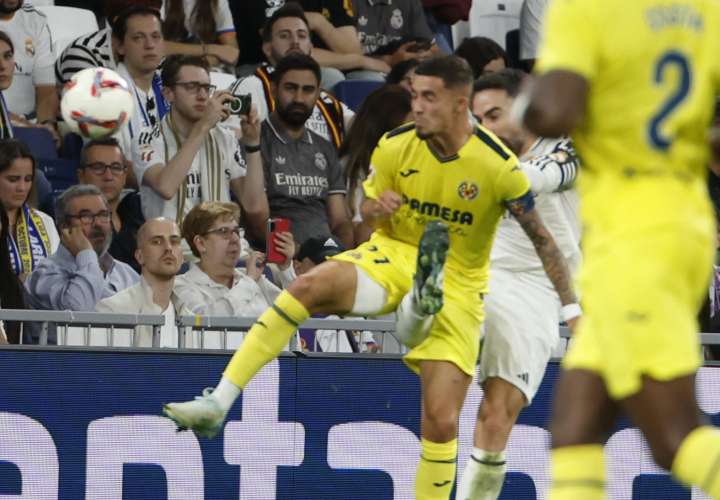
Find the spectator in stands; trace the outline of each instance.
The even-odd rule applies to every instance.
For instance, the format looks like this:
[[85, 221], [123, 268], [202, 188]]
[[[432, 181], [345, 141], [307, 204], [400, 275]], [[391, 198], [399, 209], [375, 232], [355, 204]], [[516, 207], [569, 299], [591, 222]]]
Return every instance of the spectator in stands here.
[[158, 69], [164, 55], [164, 45], [161, 16], [157, 10], [143, 6], [134, 6], [124, 11], [113, 24], [113, 35], [118, 56], [117, 72], [126, 79], [133, 93], [135, 105], [135, 111], [127, 127], [122, 128], [120, 135], [121, 146], [126, 157], [132, 157], [132, 140], [141, 129], [155, 126], [169, 110], [163, 95], [160, 75]]
[[[374, 55], [381, 58], [392, 67], [404, 60], [413, 58], [422, 59], [439, 50], [435, 43], [434, 36], [427, 23], [420, 0], [354, 0], [353, 4], [355, 9], [360, 42], [366, 55]], [[364, 78], [385, 80], [366, 71]]]
[[[224, 64], [234, 68], [238, 60], [239, 52], [235, 28], [227, 0], [163, 0], [164, 33], [167, 40], [187, 44], [199, 44], [210, 65], [214, 67]], [[215, 46], [214, 51], [210, 52], [206, 44]], [[177, 52], [192, 55], [196, 53]]]
[[59, 110], [59, 100], [55, 85], [51, 39], [46, 17], [29, 4], [24, 5], [24, 0], [0, 0], [0, 29], [6, 32], [12, 41], [12, 46], [21, 49], [14, 52], [15, 62], [15, 74], [11, 85], [5, 92], [9, 110], [20, 118], [31, 121], [49, 129], [59, 147], [60, 137], [57, 131], [56, 123]]
[[10, 115], [4, 93], [12, 84], [15, 69], [14, 48], [12, 41], [4, 31], [0, 31], [0, 139], [7, 139], [13, 137], [13, 133]]
[[29, 305], [35, 309], [85, 311], [94, 311], [98, 302], [138, 282], [140, 276], [128, 265], [114, 259], [107, 251], [111, 243], [112, 233], [111, 223], [112, 213], [105, 197], [97, 186], [79, 184], [69, 188], [58, 197], [55, 210], [57, 223], [61, 230], [61, 244], [53, 255], [41, 261], [28, 277], [25, 283]]
[[13, 272], [23, 280], [44, 259], [55, 252], [61, 241], [52, 218], [42, 212], [31, 207], [29, 203], [33, 189], [35, 179], [36, 163], [28, 147], [23, 143], [14, 139], [0, 140], [0, 202], [5, 207], [9, 221], [8, 229], [10, 236], [7, 240]]
[[130, 163], [126, 159], [115, 138], [104, 138], [90, 141], [84, 147], [77, 173], [80, 183], [94, 185], [98, 187], [106, 197], [111, 212], [112, 242], [109, 248], [109, 252], [112, 257], [131, 266], [138, 274], [142, 268], [135, 258], [137, 232], [145, 220], [142, 213], [140, 195], [136, 190], [123, 194]]
[[[239, 79], [230, 86], [230, 91], [234, 94], [250, 94], [258, 110], [258, 117], [262, 121], [276, 108], [271, 83], [274, 66], [286, 55], [294, 53], [311, 54], [312, 47], [309, 36], [308, 22], [299, 4], [290, 3], [276, 11], [263, 29], [263, 50], [269, 63], [262, 64], [256, 68], [254, 75], [244, 77]], [[350, 109], [325, 90], [321, 90], [312, 114], [307, 123], [308, 128], [339, 147], [354, 114]], [[229, 124], [234, 125], [238, 118], [232, 118]]]
[[[251, 251], [247, 256], [244, 269], [237, 268], [245, 243], [240, 225], [240, 213], [237, 205], [231, 203], [205, 202], [193, 208], [183, 222], [183, 236], [199, 262], [193, 263], [185, 274], [177, 277], [175, 288], [182, 304], [195, 314], [210, 315], [256, 317], [272, 304], [281, 290], [264, 276], [264, 256], [258, 252]], [[291, 233], [279, 233], [276, 240], [278, 250], [287, 258], [279, 267], [278, 278], [284, 288], [296, 277], [291, 262], [296, 249]]]
[[467, 38], [459, 45], [455, 51], [456, 55], [466, 60], [472, 68], [475, 80], [484, 74], [499, 71], [507, 67], [507, 54], [503, 48], [490, 38], [480, 37]]
[[[149, 220], [142, 225], [138, 233], [137, 259], [142, 267], [141, 279], [138, 283], [100, 301], [95, 309], [99, 312], [133, 314], [156, 314], [165, 316], [165, 324], [160, 329], [159, 347], [178, 347], [178, 330], [175, 322], [176, 316], [189, 315], [190, 311], [182, 309], [179, 298], [174, 289], [176, 276], [183, 262], [180, 230], [175, 222], [167, 219], [159, 218]], [[141, 347], [153, 347], [153, 332], [151, 327], [138, 327], [134, 339], [134, 345]]]
[[[22, 284], [15, 274], [10, 257], [8, 245], [0, 245], [0, 274], [3, 278], [0, 282], [0, 307], [4, 309], [25, 309], [25, 304], [23, 296], [23, 288]], [[19, 343], [20, 333], [20, 323], [16, 322], [0, 322], [0, 344], [3, 337], [7, 343], [15, 344]], [[10, 235], [10, 227], [8, 217], [4, 207], [0, 203], [0, 241], [9, 241]]]
[[412, 92], [412, 78], [415, 73], [415, 68], [422, 62], [418, 59], [407, 59], [395, 65], [387, 76], [386, 81], [387, 84], [397, 84], [405, 88], [408, 92]]
[[532, 70], [537, 55], [542, 29], [542, 23], [544, 14], [547, 4], [547, 0], [524, 0], [521, 11], [520, 20], [520, 38], [519, 57], [521, 62], [526, 65], [528, 70]]
[[360, 206], [364, 197], [362, 188], [362, 184], [369, 174], [371, 156], [381, 137], [387, 132], [411, 120], [411, 95], [406, 89], [398, 85], [386, 85], [372, 92], [365, 100], [358, 111], [356, 119], [339, 151], [340, 159], [344, 167], [345, 177], [348, 193], [348, 203], [354, 227], [354, 236], [356, 245], [368, 240], [373, 230], [371, 226], [363, 222], [360, 212]]
[[232, 98], [227, 91], [213, 93], [214, 87], [210, 84], [209, 71], [204, 59], [193, 56], [170, 56], [163, 65], [162, 79], [165, 95], [171, 107], [170, 111], [155, 128], [140, 133], [135, 151], [134, 167], [138, 183], [141, 187], [143, 212], [146, 218], [165, 217], [180, 223], [192, 207], [203, 201], [230, 201], [231, 190], [242, 205], [250, 227], [258, 234], [264, 234], [268, 211], [268, 204], [264, 189], [262, 165], [260, 154], [260, 124], [255, 110], [241, 119], [244, 153], [234, 133], [218, 124], [228, 117], [227, 101]]
[[273, 90], [276, 108], [262, 124], [261, 144], [266, 186], [271, 215], [289, 218], [294, 238], [300, 245], [311, 237], [327, 237], [334, 233], [346, 248], [353, 248], [353, 232], [345, 201], [346, 189], [335, 149], [332, 145], [307, 128], [306, 123], [319, 96], [320, 68], [311, 57], [301, 54], [291, 54], [280, 60], [273, 74]]

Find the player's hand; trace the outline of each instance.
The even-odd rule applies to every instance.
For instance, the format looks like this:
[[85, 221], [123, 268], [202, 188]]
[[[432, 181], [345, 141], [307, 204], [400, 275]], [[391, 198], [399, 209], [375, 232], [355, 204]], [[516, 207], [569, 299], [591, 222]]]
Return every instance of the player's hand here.
[[246, 269], [247, 275], [253, 279], [254, 281], [258, 281], [263, 274], [265, 266], [265, 256], [263, 253], [255, 251], [251, 251], [248, 256], [246, 262]]
[[207, 54], [215, 57], [224, 64], [235, 66], [239, 57], [239, 48], [228, 45], [220, 44], [207, 45]]
[[79, 226], [71, 226], [62, 229], [61, 234], [61, 240], [63, 244], [73, 256], [77, 256], [77, 254], [84, 250], [93, 249], [92, 245], [83, 232], [82, 228]]
[[231, 94], [226, 90], [222, 90], [214, 93], [207, 103], [207, 106], [204, 114], [198, 123], [208, 131], [214, 127], [217, 123], [226, 119], [229, 117], [229, 112], [226, 106], [226, 102], [232, 99]]
[[242, 144], [244, 145], [257, 146], [260, 142], [260, 138], [261, 124], [255, 104], [251, 104], [251, 112], [247, 115], [239, 115], [242, 134]]
[[279, 269], [285, 270], [290, 266], [295, 255], [295, 251], [296, 249], [294, 239], [292, 233], [288, 231], [289, 232], [279, 232], [274, 234], [274, 243], [276, 248], [279, 253], [286, 257], [286, 259], [283, 263], [278, 265]]
[[570, 331], [573, 336], [577, 330], [577, 327], [581, 318], [581, 316], [577, 316], [575, 317], [570, 319], [566, 321], [567, 326]]
[[377, 200], [379, 211], [378, 216], [390, 216], [402, 206], [402, 199], [399, 194], [391, 190], [386, 190], [379, 196]]

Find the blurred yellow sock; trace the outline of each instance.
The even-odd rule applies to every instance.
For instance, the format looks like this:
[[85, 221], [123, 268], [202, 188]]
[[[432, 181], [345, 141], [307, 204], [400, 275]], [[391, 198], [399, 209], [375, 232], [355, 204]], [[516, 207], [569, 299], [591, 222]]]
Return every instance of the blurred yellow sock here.
[[602, 445], [594, 444], [562, 447], [552, 450], [552, 484], [549, 496], [549, 500], [601, 500], [605, 498], [605, 469], [603, 449]]
[[689, 434], [682, 443], [674, 459], [672, 466], [673, 475], [688, 486], [696, 486], [715, 499], [720, 499], [720, 429], [710, 426], [704, 426], [696, 429]]

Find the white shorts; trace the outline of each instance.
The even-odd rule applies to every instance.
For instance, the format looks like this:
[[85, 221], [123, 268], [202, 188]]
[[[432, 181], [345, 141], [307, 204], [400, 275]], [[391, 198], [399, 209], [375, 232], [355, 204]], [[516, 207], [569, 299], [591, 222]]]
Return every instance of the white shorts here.
[[498, 377], [516, 386], [525, 396], [526, 404], [530, 404], [540, 385], [549, 359], [561, 340], [559, 336], [559, 320], [561, 304], [558, 296], [543, 270], [536, 271], [514, 272], [501, 269], [491, 268], [489, 286], [489, 292], [485, 297], [486, 316], [481, 348], [478, 378], [479, 383], [490, 377]]

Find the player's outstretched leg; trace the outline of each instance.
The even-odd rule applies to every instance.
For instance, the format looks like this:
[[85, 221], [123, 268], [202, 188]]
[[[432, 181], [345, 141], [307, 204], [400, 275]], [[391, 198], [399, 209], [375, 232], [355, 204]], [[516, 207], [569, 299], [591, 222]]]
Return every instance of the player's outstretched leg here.
[[431, 221], [426, 226], [422, 237], [419, 243], [416, 270], [412, 291], [405, 296], [398, 307], [397, 314], [396, 337], [405, 345], [411, 348], [421, 343], [429, 330], [433, 315], [440, 311], [443, 305], [443, 270], [449, 246], [448, 226], [439, 221]]
[[227, 366], [222, 378], [216, 389], [203, 391], [203, 395], [191, 401], [164, 405], [163, 413], [178, 424], [178, 430], [191, 429], [201, 436], [212, 437], [222, 428], [226, 415], [243, 388], [262, 367], [278, 355], [298, 328], [311, 314], [320, 312], [333, 313], [351, 310], [357, 276], [354, 265], [344, 262], [328, 261], [299, 277], [284, 291], [280, 293], [272, 306], [263, 313], [255, 323]]

